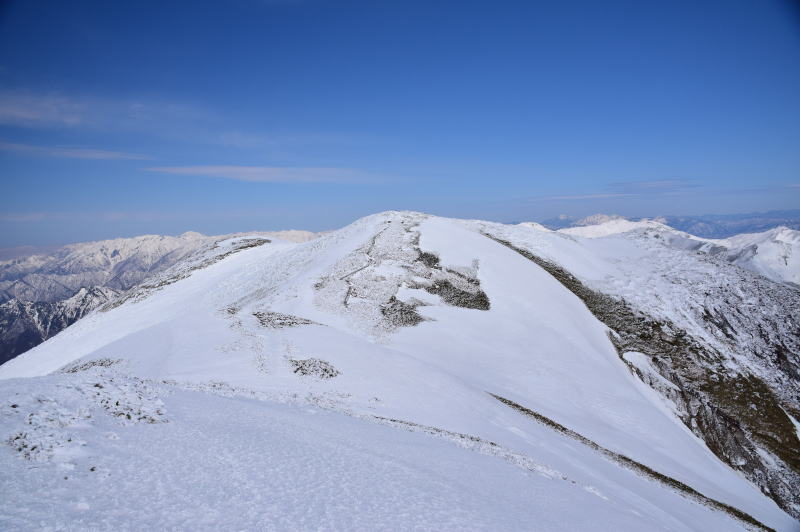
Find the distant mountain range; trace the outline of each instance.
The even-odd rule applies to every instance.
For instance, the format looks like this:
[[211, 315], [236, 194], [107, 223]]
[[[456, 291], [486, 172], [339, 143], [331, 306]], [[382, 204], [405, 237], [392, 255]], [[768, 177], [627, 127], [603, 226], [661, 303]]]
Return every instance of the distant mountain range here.
[[[743, 233], [757, 233], [781, 226], [800, 231], [800, 210], [783, 210], [758, 213], [723, 215], [675, 216], [665, 216], [654, 218], [676, 229], [704, 238], [724, 238]], [[541, 222], [545, 226], [551, 229], [558, 229], [583, 225], [592, 225], [605, 219], [609, 216], [600, 214], [581, 219], [565, 216], [548, 219]]]
[[757, 273], [776, 282], [785, 283], [800, 288], [800, 231], [781, 226], [757, 233], [746, 233], [719, 239], [704, 238], [677, 230], [663, 223], [663, 219], [632, 221], [619, 216], [596, 215], [578, 222], [572, 227], [557, 230], [562, 234], [579, 236], [585, 238], [594, 238], [623, 233], [640, 233], [653, 235], [672, 247], [721, 258], [740, 267]]

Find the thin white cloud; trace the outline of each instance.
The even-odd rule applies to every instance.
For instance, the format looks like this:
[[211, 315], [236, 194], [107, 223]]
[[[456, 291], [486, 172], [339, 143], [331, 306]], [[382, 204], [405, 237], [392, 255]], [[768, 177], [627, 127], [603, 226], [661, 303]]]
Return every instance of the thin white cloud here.
[[27, 90], [16, 90], [0, 89], [0, 124], [43, 129], [70, 127], [105, 129], [149, 130], [157, 134], [163, 127], [189, 131], [205, 124], [210, 131], [221, 119], [208, 111], [191, 105], [154, 100], [149, 101], [113, 99], [86, 95], [66, 95], [55, 92], [44, 93]]
[[685, 179], [663, 179], [659, 180], [639, 181], [614, 182], [608, 184], [605, 188], [611, 192], [626, 193], [653, 194], [657, 194], [681, 191], [685, 189], [697, 187], [697, 184]]
[[214, 110], [188, 102], [178, 103], [155, 99], [117, 99], [87, 94], [69, 94], [24, 90], [0, 89], [0, 124], [44, 130], [60, 129], [125, 132], [172, 142], [208, 145], [270, 153], [284, 157], [304, 153], [308, 146], [352, 145], [376, 141], [372, 136], [362, 138], [330, 132], [289, 131], [277, 132], [269, 129], [243, 130], [235, 127], [236, 119]]
[[0, 222], [13, 223], [55, 222], [67, 221], [71, 222], [78, 221], [108, 222], [129, 221], [142, 222], [157, 221], [173, 219], [183, 216], [183, 213], [172, 211], [165, 211], [161, 212], [151, 211], [104, 211], [100, 212], [86, 211], [53, 211], [49, 212], [0, 212]]
[[151, 158], [144, 155], [117, 151], [97, 149], [83, 148], [47, 147], [16, 143], [0, 142], [0, 150], [18, 152], [41, 156], [61, 158], [86, 159], [95, 160], [146, 160]]
[[35, 222], [42, 221], [50, 217], [49, 213], [35, 212], [29, 212], [25, 213], [0, 213], [0, 222], [22, 223], [29, 222]]
[[36, 94], [26, 91], [18, 91], [2, 90], [0, 94], [0, 124], [29, 126], [46, 125], [52, 125], [71, 126], [80, 124], [85, 120], [86, 104], [58, 94]]
[[636, 194], [624, 193], [601, 193], [599, 194], [588, 194], [572, 195], [550, 196], [544, 197], [541, 199], [556, 200], [575, 200], [598, 199], [614, 198], [634, 196]]
[[147, 168], [148, 171], [180, 175], [222, 178], [250, 182], [261, 182], [284, 183], [299, 182], [322, 183], [367, 183], [385, 180], [382, 177], [352, 169], [323, 167], [282, 167], [260, 166], [199, 166], [157, 167]]
[[679, 179], [663, 179], [661, 180], [616, 182], [606, 184], [603, 188], [606, 192], [564, 195], [542, 196], [535, 199], [542, 200], [560, 200], [567, 201], [592, 200], [634, 197], [641, 197], [654, 195], [674, 194], [699, 186], [689, 180]]

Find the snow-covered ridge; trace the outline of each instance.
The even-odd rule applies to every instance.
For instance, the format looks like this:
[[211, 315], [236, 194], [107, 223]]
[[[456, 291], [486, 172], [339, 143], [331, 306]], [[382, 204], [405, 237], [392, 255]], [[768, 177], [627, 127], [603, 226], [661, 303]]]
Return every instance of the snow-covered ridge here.
[[124, 290], [140, 282], [149, 272], [174, 263], [214, 238], [191, 232], [176, 237], [153, 235], [67, 245], [52, 255], [44, 256], [38, 255], [0, 262], [0, 290], [7, 299], [14, 298], [29, 301], [55, 301], [72, 294], [81, 287], [92, 286], [108, 286], [113, 289]]
[[[79, 289], [91, 286], [105, 286], [117, 290], [126, 290], [139, 283], [153, 273], [163, 270], [180, 261], [201, 247], [235, 235], [209, 236], [194, 232], [187, 232], [177, 236], [150, 235], [68, 245], [49, 255], [36, 255], [0, 262], [0, 297], [6, 300], [14, 298], [24, 301], [56, 301], [70, 296]], [[288, 231], [242, 233], [299, 242], [307, 241], [317, 236], [312, 232], [292, 230]]]
[[718, 240], [708, 240], [714, 245], [719, 246], [725, 249], [723, 256], [731, 262], [761, 274], [769, 278], [791, 283], [800, 286], [800, 231], [781, 226], [761, 233], [745, 234]]
[[[624, 529], [731, 529], [744, 523], [689, 496], [608, 458], [623, 457], [714, 500], [737, 509], [774, 528], [788, 530], [797, 524], [757, 487], [721, 460], [680, 417], [683, 412], [665, 390], [657, 356], [617, 352], [606, 325], [556, 276], [499, 239], [558, 264], [593, 289], [629, 300], [631, 305], [664, 322], [664, 337], [685, 332], [717, 354], [729, 370], [753, 375], [785, 390], [779, 400], [790, 409], [797, 408], [797, 395], [781, 371], [754, 356], [771, 348], [770, 342], [745, 344], [743, 339], [760, 326], [764, 334], [789, 335], [792, 317], [780, 306], [794, 291], [706, 255], [664, 244], [663, 239], [632, 232], [591, 239], [529, 227], [444, 219], [417, 213], [391, 212], [374, 215], [303, 244], [277, 241], [245, 247], [247, 238], [234, 238], [202, 251], [147, 282], [152, 285], [110, 308], [94, 312], [41, 345], [0, 367], [2, 386], [45, 388], [74, 385], [45, 375], [96, 361], [113, 361], [118, 377], [265, 400], [264, 414], [307, 428], [304, 414], [275, 407], [274, 401], [320, 406], [448, 441], [476, 452], [495, 449], [499, 464], [488, 477], [512, 479], [507, 489], [500, 480], [491, 486], [516, 502], [517, 477], [505, 470], [507, 456], [526, 467], [524, 477], [541, 494], [554, 489], [554, 502], [573, 494], [586, 512]], [[233, 404], [208, 395], [164, 397], [168, 422], [126, 431], [120, 438], [150, 437], [148, 449], [173, 443], [175, 439], [156, 440], [193, 425], [230, 434], [241, 429]], [[702, 310], [722, 304], [732, 295], [717, 292], [729, 284], [765, 311], [756, 324], [731, 318], [733, 340], [702, 323]], [[342, 421], [350, 428], [347, 448], [389, 449], [372, 429]], [[573, 507], [543, 502], [529, 508], [556, 517], [552, 528], [572, 528], [578, 523]], [[417, 441], [420, 458], [408, 467], [415, 471], [437, 456], [444, 465], [464, 458]], [[230, 417], [232, 422], [210, 429], [186, 405], [200, 401], [215, 420]], [[268, 438], [248, 439], [250, 445], [285, 445], [281, 435], [267, 430]], [[345, 438], [332, 421], [313, 441]], [[253, 482], [236, 456], [231, 456], [231, 476]], [[135, 464], [144, 458], [125, 442], [125, 456]], [[2, 421], [0, 428], [17, 431], [16, 422]], [[327, 463], [309, 450], [311, 464]], [[232, 435], [230, 442], [237, 450], [246, 445]], [[247, 402], [242, 411], [256, 412], [259, 407]], [[106, 421], [98, 421], [99, 432], [110, 430]], [[789, 353], [787, 363], [797, 365], [796, 354]], [[111, 473], [121, 480], [127, 470]], [[81, 477], [91, 490], [93, 479]], [[90, 464], [75, 458], [70, 465]]]
[[722, 258], [732, 263], [778, 282], [800, 285], [800, 231], [781, 226], [759, 233], [743, 234], [723, 239], [711, 239], [701, 238], [675, 229], [666, 225], [659, 219], [652, 220], [646, 219], [633, 221], [617, 216], [596, 215], [576, 223], [576, 227], [571, 227], [558, 230], [559, 233], [585, 238], [601, 238], [634, 231], [644, 233], [657, 234], [671, 245], [683, 249], [694, 250]]
[[[153, 235], [68, 245], [50, 255], [36, 255], [0, 262], [0, 363], [12, 358], [52, 336], [98, 306], [152, 277], [190, 258], [193, 254], [218, 242], [237, 235], [208, 236], [193, 232], [188, 232], [176, 237]], [[271, 232], [239, 233], [294, 242], [304, 242], [314, 238], [317, 234], [306, 231], [291, 230]], [[86, 291], [92, 295], [87, 298]]]
[[659, 222], [652, 220], [631, 221], [620, 217], [614, 217], [610, 219], [598, 218], [600, 223], [585, 223], [579, 226], [561, 229], [558, 231], [564, 234], [589, 238], [598, 238], [636, 230], [644, 230], [649, 229], [661, 231], [675, 231], [675, 230]]

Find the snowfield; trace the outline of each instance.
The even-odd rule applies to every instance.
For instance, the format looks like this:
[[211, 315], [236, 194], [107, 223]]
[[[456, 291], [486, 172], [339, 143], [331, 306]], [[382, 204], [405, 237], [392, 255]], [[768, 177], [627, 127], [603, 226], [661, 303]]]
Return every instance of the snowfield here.
[[[614, 334], [566, 284], [513, 247], [533, 252], [564, 267], [590, 287], [621, 298], [685, 330], [737, 371], [749, 372], [778, 387], [784, 374], [751, 354], [768, 345], [716, 337], [692, 315], [698, 285], [722, 274], [764, 284], [766, 302], [776, 290], [794, 291], [689, 247], [677, 245], [652, 226], [582, 235], [574, 230], [552, 232], [528, 223], [515, 226], [439, 218], [416, 213], [390, 212], [374, 215], [302, 244], [239, 235], [194, 255], [107, 304], [34, 349], [0, 366], [0, 457], [2, 461], [0, 527], [10, 529], [294, 529], [665, 530], [798, 529], [798, 523], [743, 474], [721, 460], [682, 418], [683, 412], [669, 394], [671, 385], [648, 355], [633, 350], [620, 354], [609, 336]], [[780, 403], [797, 409], [795, 389], [787, 384]]]
[[672, 245], [680, 249], [696, 250], [722, 258], [745, 269], [752, 271], [778, 282], [790, 283], [800, 287], [800, 231], [781, 226], [760, 233], [742, 234], [723, 239], [713, 239], [701, 238], [672, 228], [658, 221], [652, 220], [631, 221], [623, 218], [599, 219], [600, 223], [560, 229], [559, 233], [586, 238], [600, 238], [629, 232], [658, 234]]
[[[725, 514], [711, 512], [675, 493], [659, 489], [633, 474], [610, 471], [616, 482], [597, 482], [602, 488], [532, 471], [487, 453], [476, 452], [443, 438], [369, 422], [313, 407], [217, 395], [148, 384], [146, 390], [160, 398], [150, 408], [164, 412], [165, 420], [155, 423], [133, 422], [106, 412], [88, 397], [96, 384], [127, 379], [96, 374], [4, 381], [1, 392], [19, 406], [2, 405], [3, 428], [32, 429], [23, 420], [31, 411], [40, 415], [33, 426], [45, 435], [30, 442], [61, 442], [53, 459], [22, 460], [10, 449], [1, 450], [3, 500], [0, 523], [3, 529], [81, 529], [286, 530], [309, 529], [342, 530], [530, 530], [573, 530], [577, 528], [603, 530], [647, 530], [731, 529], [739, 524]], [[597, 474], [614, 467], [599, 462]]]

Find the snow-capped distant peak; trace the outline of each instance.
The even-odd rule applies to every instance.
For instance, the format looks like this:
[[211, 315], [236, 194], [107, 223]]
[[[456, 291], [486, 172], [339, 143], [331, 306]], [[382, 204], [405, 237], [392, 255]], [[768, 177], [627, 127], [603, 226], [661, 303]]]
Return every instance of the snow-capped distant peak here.
[[552, 232], [552, 230], [539, 223], [535, 222], [523, 222], [517, 225], [520, 225], [518, 226], [531, 228], [539, 231], [548, 232]]
[[205, 238], [208, 236], [201, 233], [194, 231], [187, 231], [183, 233], [177, 238], [188, 239], [200, 239]]
[[655, 220], [644, 219], [639, 221], [633, 221], [620, 217], [610, 217], [592, 225], [584, 225], [562, 229], [557, 232], [587, 238], [598, 238], [631, 231], [643, 229], [654, 229], [662, 231], [678, 232]]
[[576, 227], [581, 226], [597, 225], [616, 220], [627, 220], [626, 218], [620, 215], [614, 214], [609, 215], [609, 214], [598, 213], [598, 214], [591, 215], [584, 218], [573, 223], [572, 225]]

